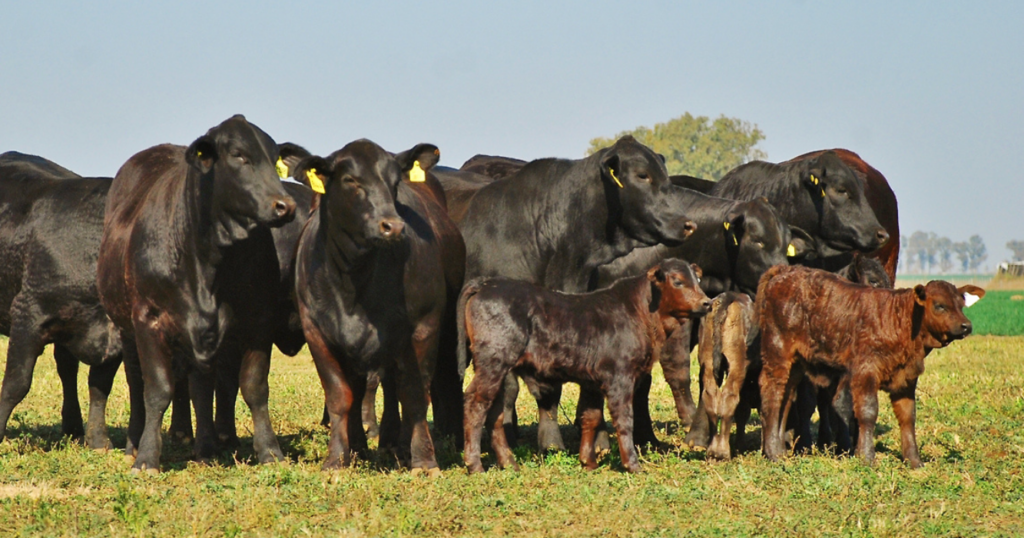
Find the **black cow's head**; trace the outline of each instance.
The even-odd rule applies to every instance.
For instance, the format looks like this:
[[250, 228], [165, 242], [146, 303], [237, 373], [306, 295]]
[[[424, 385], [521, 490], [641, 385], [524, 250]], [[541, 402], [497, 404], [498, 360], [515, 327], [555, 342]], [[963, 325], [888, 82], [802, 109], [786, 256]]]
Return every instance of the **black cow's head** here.
[[973, 285], [967, 285], [956, 288], [950, 282], [933, 280], [924, 285], [918, 285], [914, 287], [916, 305], [919, 310], [915, 310], [915, 321], [920, 320], [920, 330], [924, 332], [925, 339], [924, 346], [931, 348], [944, 347], [953, 341], [964, 338], [972, 332], [972, 323], [963, 313], [968, 295], [973, 296], [975, 301], [985, 295], [985, 290]]
[[186, 161], [201, 174], [201, 189], [211, 195], [209, 202], [214, 210], [214, 216], [223, 233], [219, 233], [218, 242], [223, 243], [243, 238], [258, 224], [280, 226], [294, 218], [295, 202], [283, 189], [275, 168], [278, 152], [277, 146], [271, 137], [240, 115], [236, 115], [210, 130], [191, 144], [186, 151]]
[[798, 228], [787, 226], [771, 204], [761, 197], [751, 201], [738, 203], [728, 216], [723, 225], [725, 232], [726, 251], [730, 253], [731, 262], [733, 266], [733, 284], [746, 293], [751, 294], [755, 293], [761, 275], [771, 267], [777, 265], [786, 265], [790, 257], [796, 258], [802, 256], [814, 246], [810, 236]]
[[359, 248], [402, 240], [405, 224], [396, 211], [395, 202], [398, 186], [402, 178], [403, 171], [393, 156], [371, 141], [363, 139], [352, 142], [325, 158], [314, 156], [303, 159], [292, 171], [294, 176], [306, 178], [312, 174], [323, 186], [324, 191], [320, 204], [321, 218], [328, 234], [340, 241], [350, 241]]
[[801, 180], [819, 210], [820, 220], [819, 234], [823, 242], [818, 245], [819, 255], [828, 256], [853, 250], [868, 252], [881, 247], [889, 238], [887, 231], [882, 227], [866, 199], [863, 182], [833, 151], [828, 151], [807, 162], [801, 173]]
[[691, 235], [696, 228], [696, 224], [686, 217], [683, 209], [686, 205], [684, 191], [670, 182], [663, 159], [649, 148], [627, 135], [599, 153], [601, 176], [610, 200], [617, 201], [613, 206], [622, 229], [627, 235], [645, 245], [665, 244], [670, 246], [679, 244]]

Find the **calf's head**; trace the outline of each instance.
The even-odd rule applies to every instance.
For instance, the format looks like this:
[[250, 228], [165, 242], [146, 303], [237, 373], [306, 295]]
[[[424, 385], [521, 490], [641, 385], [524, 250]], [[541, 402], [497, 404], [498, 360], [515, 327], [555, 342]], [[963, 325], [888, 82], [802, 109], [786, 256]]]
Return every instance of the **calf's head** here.
[[648, 270], [647, 279], [651, 282], [652, 292], [651, 312], [657, 312], [661, 318], [674, 318], [678, 320], [686, 318], [698, 318], [708, 313], [711, 303], [709, 299], [699, 286], [700, 279], [702, 275], [701, 269], [695, 264], [689, 264], [681, 260], [672, 258], [665, 260]]
[[397, 214], [395, 203], [398, 188], [403, 172], [394, 157], [376, 144], [368, 140], [358, 140], [349, 144], [325, 158], [314, 156], [308, 157], [299, 162], [293, 171], [294, 176], [305, 178], [318, 186], [322, 185], [322, 198], [320, 202], [321, 220], [327, 232], [335, 242], [350, 242], [360, 248], [400, 241], [404, 236], [405, 223]]
[[238, 239], [258, 224], [279, 226], [294, 219], [295, 201], [284, 191], [275, 168], [278, 152], [277, 146], [271, 137], [240, 115], [236, 115], [213, 128], [193, 142], [186, 150], [186, 162], [200, 173], [200, 188], [210, 196], [208, 201], [217, 213], [217, 218], [232, 238]]
[[613, 216], [627, 235], [643, 244], [651, 246], [656, 244], [677, 245], [690, 236], [696, 228], [696, 224], [686, 216], [683, 209], [687, 204], [684, 191], [670, 182], [663, 159], [649, 148], [638, 142], [630, 135], [620, 139], [612, 146], [600, 152], [600, 171]]
[[852, 262], [835, 273], [853, 282], [870, 286], [874, 288], [883, 288], [892, 289], [893, 285], [891, 280], [886, 272], [884, 267], [877, 259], [868, 257], [858, 252], [855, 252]]
[[867, 252], [876, 250], [889, 240], [889, 234], [881, 225], [866, 199], [863, 182], [833, 151], [828, 151], [809, 161], [800, 178], [819, 211], [820, 219], [819, 234], [824, 242], [818, 246], [823, 256], [856, 250]]
[[931, 281], [925, 285], [918, 285], [914, 287], [916, 305], [915, 312], [915, 329], [922, 331], [926, 347], [933, 348], [943, 347], [956, 340], [964, 338], [972, 332], [972, 323], [963, 313], [968, 295], [978, 298], [985, 296], [985, 290], [973, 285], [967, 285], [957, 288], [945, 281]]

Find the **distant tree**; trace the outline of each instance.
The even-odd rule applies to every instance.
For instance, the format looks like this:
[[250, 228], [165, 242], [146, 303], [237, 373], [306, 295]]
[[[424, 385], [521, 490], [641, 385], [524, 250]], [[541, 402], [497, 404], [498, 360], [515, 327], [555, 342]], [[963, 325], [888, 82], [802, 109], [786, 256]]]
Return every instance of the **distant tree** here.
[[970, 258], [969, 265], [972, 272], [977, 272], [978, 267], [987, 259], [987, 249], [980, 235], [975, 234], [968, 239], [968, 251]]
[[939, 270], [943, 273], [947, 273], [953, 268], [954, 264], [952, 260], [953, 254], [952, 246], [954, 245], [950, 238], [940, 237], [934, 241]]
[[960, 263], [962, 272], [968, 272], [970, 265], [970, 249], [968, 243], [963, 241], [953, 243], [952, 249]]
[[1006, 247], [1013, 252], [1013, 257], [1012, 261], [1024, 261], [1024, 241], [1020, 240], [1012, 240], [1006, 243]]
[[907, 251], [908, 247], [908, 239], [906, 235], [901, 234], [899, 239], [900, 241], [900, 249], [898, 257], [898, 272], [909, 271], [907, 259], [908, 257]]
[[935, 233], [930, 234], [922, 231], [915, 231], [908, 240], [909, 254], [915, 258], [919, 275], [928, 273], [934, 256], [934, 249], [930, 246], [931, 238]]
[[730, 170], [749, 161], [767, 158], [767, 154], [755, 146], [766, 137], [757, 126], [736, 118], [729, 118], [723, 115], [712, 121], [706, 116], [692, 116], [689, 112], [665, 123], [654, 124], [653, 128], [642, 126], [633, 130], [619, 133], [612, 138], [597, 137], [591, 140], [587, 155], [609, 146], [622, 136], [629, 134], [658, 153], [665, 156], [667, 169], [670, 175], [684, 174], [717, 181]]

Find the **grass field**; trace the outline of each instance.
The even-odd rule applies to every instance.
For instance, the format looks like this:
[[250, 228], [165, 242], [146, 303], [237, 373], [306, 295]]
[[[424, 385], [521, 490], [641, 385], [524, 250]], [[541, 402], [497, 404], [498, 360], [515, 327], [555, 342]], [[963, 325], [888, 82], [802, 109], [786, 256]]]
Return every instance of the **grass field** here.
[[985, 297], [977, 303], [964, 311], [973, 324], [975, 333], [979, 335], [990, 335], [1011, 336], [1024, 335], [1024, 291], [987, 291]]
[[[879, 458], [874, 468], [855, 460], [820, 454], [791, 457], [776, 465], [766, 462], [757, 451], [760, 430], [756, 423], [742, 445], [749, 451], [729, 463], [706, 462], [703, 453], [681, 448], [683, 433], [677, 427], [666, 384], [656, 376], [652, 413], [672, 451], [643, 456], [644, 473], [632, 477], [622, 472], [615, 455], [606, 456], [597, 472], [584, 472], [571, 452], [542, 456], [526, 445], [517, 449], [521, 472], [495, 471], [469, 477], [451, 446], [442, 442], [439, 451], [444, 474], [439, 480], [409, 474], [384, 455], [337, 473], [321, 472], [328, 434], [318, 425], [323, 396], [308, 354], [293, 358], [276, 356], [271, 373], [271, 414], [290, 463], [261, 466], [251, 464], [251, 423], [241, 400], [237, 408], [242, 449], [211, 466], [188, 463], [188, 446], [166, 442], [164, 454], [165, 471], [156, 477], [129, 474], [130, 461], [119, 452], [94, 452], [59, 436], [59, 385], [51, 355], [41, 357], [32, 391], [10, 420], [9, 439], [0, 444], [0, 535], [9, 536], [447, 536], [564, 536], [1024, 536], [1024, 337], [975, 336], [932, 354], [919, 386], [918, 433], [926, 466], [913, 472], [900, 461], [898, 431], [887, 401], [883, 396], [877, 435]], [[113, 441], [123, 447], [128, 412], [125, 383], [119, 373], [109, 412]], [[578, 441], [566, 418], [574, 415], [575, 392], [567, 389], [563, 404], [563, 432], [573, 449]], [[534, 405], [520, 398], [526, 440], [534, 438]], [[6, 340], [0, 340], [0, 357], [6, 357]], [[84, 399], [85, 370], [79, 374]]]

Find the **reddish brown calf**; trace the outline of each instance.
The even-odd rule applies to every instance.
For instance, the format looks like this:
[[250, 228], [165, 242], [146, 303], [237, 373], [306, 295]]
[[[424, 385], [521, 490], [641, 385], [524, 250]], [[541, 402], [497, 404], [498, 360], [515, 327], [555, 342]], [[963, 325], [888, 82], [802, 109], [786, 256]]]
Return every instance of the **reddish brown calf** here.
[[504, 378], [510, 371], [554, 383], [574, 382], [580, 384], [583, 429], [579, 457], [588, 470], [597, 467], [594, 445], [595, 429], [601, 420], [603, 398], [607, 398], [623, 464], [630, 473], [640, 469], [633, 439], [633, 392], [639, 375], [649, 373], [671, 328], [682, 319], [704, 315], [710, 302], [699, 286], [700, 268], [672, 258], [654, 267], [643, 276], [619, 280], [609, 288], [585, 294], [568, 294], [547, 290], [530, 283], [502, 279], [476, 280], [466, 285], [459, 302], [460, 353], [465, 353], [467, 339], [473, 355], [474, 376], [464, 396], [465, 462], [470, 473], [483, 471], [480, 455], [481, 432], [485, 419], [492, 431], [492, 445], [500, 467], [517, 467], [503, 430]]
[[985, 290], [969, 285], [956, 288], [948, 282], [936, 281], [910, 289], [878, 289], [851, 283], [824, 271], [795, 266], [779, 267], [766, 271], [759, 284], [755, 308], [759, 318], [763, 367], [760, 379], [762, 396], [763, 428], [762, 448], [767, 459], [776, 460], [784, 450], [782, 432], [797, 384], [806, 372], [813, 379], [848, 374], [854, 412], [859, 429], [856, 453], [870, 464], [874, 458], [874, 429], [878, 411], [877, 394], [880, 389], [888, 392], [901, 430], [901, 445], [904, 458], [913, 468], [921, 465], [915, 434], [915, 395], [917, 379], [924, 370], [924, 359], [930, 351], [967, 336], [972, 330], [972, 324], [963, 314], [965, 292], [981, 297]]

